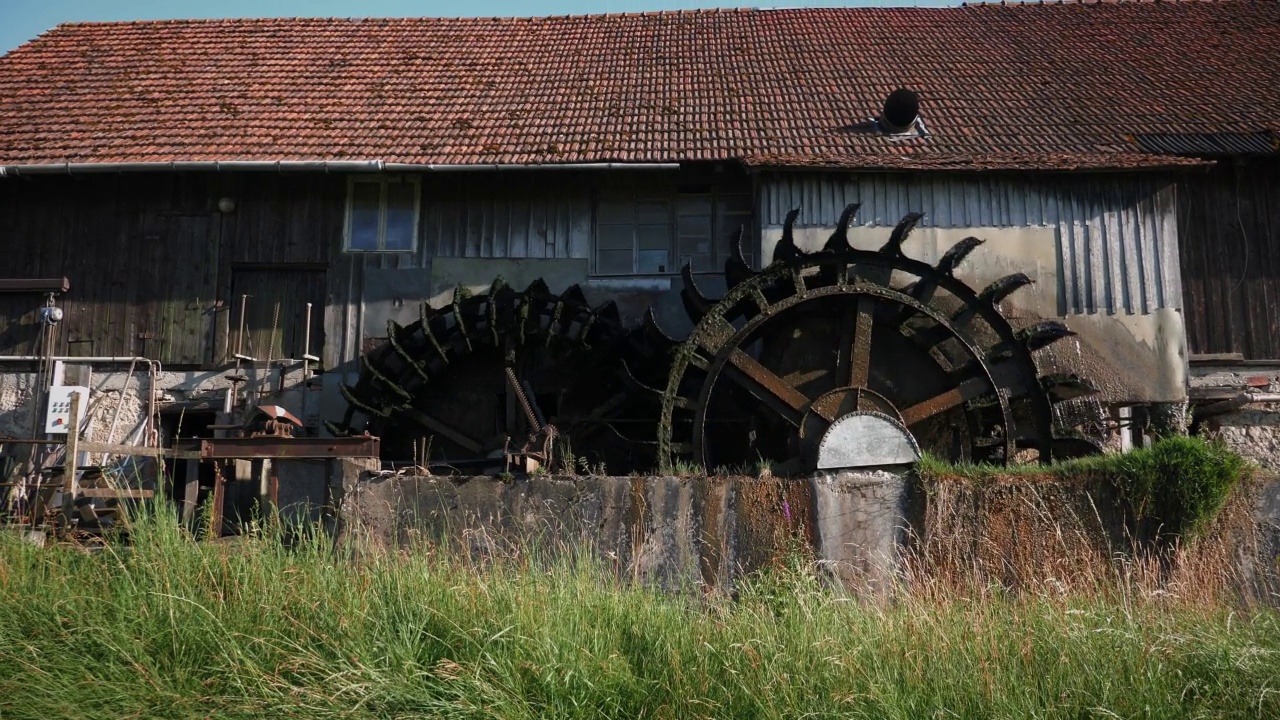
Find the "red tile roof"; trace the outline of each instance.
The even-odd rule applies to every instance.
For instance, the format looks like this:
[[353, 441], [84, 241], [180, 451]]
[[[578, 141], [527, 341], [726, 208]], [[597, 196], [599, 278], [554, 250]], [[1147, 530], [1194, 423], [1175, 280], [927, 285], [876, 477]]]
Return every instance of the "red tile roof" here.
[[[0, 58], [0, 165], [223, 160], [351, 160], [443, 164], [630, 162], [742, 159], [752, 164], [863, 168], [1012, 168], [1093, 169], [1175, 165], [1179, 160], [1141, 153], [1133, 135], [1280, 131], [1280, 2], [1242, 0], [1216, 3], [979, 6], [936, 9], [892, 8], [709, 11], [549, 18], [352, 20], [306, 19], [65, 24]], [[928, 138], [893, 140], [858, 129], [898, 85], [918, 90]]]

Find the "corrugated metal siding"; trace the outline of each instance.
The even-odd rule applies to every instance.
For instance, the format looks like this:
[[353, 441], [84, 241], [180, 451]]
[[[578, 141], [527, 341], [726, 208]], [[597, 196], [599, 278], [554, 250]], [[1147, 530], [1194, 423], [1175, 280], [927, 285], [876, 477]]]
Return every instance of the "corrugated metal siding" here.
[[1221, 166], [1208, 173], [1185, 176], [1179, 184], [1178, 233], [1182, 250], [1184, 284], [1186, 288], [1186, 320], [1189, 350], [1195, 354], [1220, 353], [1241, 353], [1248, 359], [1280, 359], [1280, 218], [1280, 160]]
[[1177, 243], [1175, 188], [1169, 180], [1149, 175], [1012, 176], [990, 175], [787, 173], [762, 178], [758, 213], [763, 225], [780, 225], [789, 209], [802, 207], [801, 224], [830, 225], [848, 203], [862, 202], [857, 222], [865, 226], [894, 226], [907, 212], [924, 212], [922, 226], [945, 228], [1042, 226], [1055, 228], [1060, 265], [1058, 296], [1060, 313], [1148, 313], [1159, 308], [1180, 308], [1182, 303]]
[[513, 187], [494, 192], [493, 186], [472, 188], [463, 183], [431, 198], [424, 198], [424, 208], [421, 250], [439, 257], [530, 258], [588, 258], [592, 209], [589, 189], [582, 187]]

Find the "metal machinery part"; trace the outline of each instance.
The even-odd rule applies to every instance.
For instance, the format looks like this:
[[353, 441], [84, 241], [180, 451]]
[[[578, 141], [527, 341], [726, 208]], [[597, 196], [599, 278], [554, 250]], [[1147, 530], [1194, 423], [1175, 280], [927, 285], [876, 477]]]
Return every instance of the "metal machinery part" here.
[[263, 437], [292, 438], [296, 430], [303, 427], [303, 423], [295, 416], [279, 405], [258, 405], [254, 409], [242, 430], [241, 435], [248, 437]]
[[[905, 256], [901, 247], [922, 215], [906, 215], [878, 252], [852, 248], [846, 234], [858, 206], [850, 205], [822, 250], [808, 254], [797, 249], [792, 232], [799, 210], [790, 211], [772, 261], [763, 271], [754, 271], [742, 260], [741, 235], [724, 267], [727, 294], [717, 301], [703, 296], [686, 266], [682, 299], [695, 328], [676, 349], [663, 399], [658, 433], [659, 457], [669, 462], [684, 459], [711, 469], [768, 463], [775, 473], [812, 471], [848, 454], [848, 447], [836, 454], [823, 445], [844, 438], [867, 421], [845, 421], [852, 417], [875, 417], [877, 429], [905, 428], [920, 450], [953, 461], [1004, 463], [1035, 452], [1040, 462], [1049, 462], [1055, 451], [1053, 402], [1089, 393], [1088, 385], [1075, 376], [1040, 377], [1032, 353], [1072, 334], [1060, 321], [1042, 321], [1017, 331], [999, 311], [1000, 302], [1032, 280], [1020, 273], [1004, 277], [978, 292], [953, 275], [958, 265], [984, 241], [969, 237], [948, 250], [935, 267]], [[873, 464], [876, 458], [903, 455], [866, 444], [862, 459], [845, 457], [850, 465]]]
[[[634, 411], [633, 394], [626, 384], [622, 354], [643, 355], [641, 329], [625, 330], [613, 302], [591, 307], [578, 285], [555, 295], [541, 279], [519, 292], [497, 279], [487, 293], [469, 295], [460, 286], [450, 305], [434, 310], [424, 305], [419, 321], [403, 327], [390, 323], [386, 344], [362, 356], [362, 373], [355, 387], [341, 387], [350, 405], [342, 422], [328, 427], [336, 436], [367, 432], [382, 438], [384, 459], [475, 470], [528, 470], [553, 464], [552, 452], [563, 449], [581, 456], [583, 463], [634, 467], [636, 453], [646, 451], [619, 434]], [[653, 450], [649, 448], [647, 464], [652, 467]], [[651, 410], [640, 415], [653, 423]]]

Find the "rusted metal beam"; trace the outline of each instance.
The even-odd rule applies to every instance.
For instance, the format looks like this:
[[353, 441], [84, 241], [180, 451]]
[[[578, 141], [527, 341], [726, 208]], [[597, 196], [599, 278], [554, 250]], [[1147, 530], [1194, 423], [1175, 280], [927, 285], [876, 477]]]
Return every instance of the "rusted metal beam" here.
[[104, 453], [115, 455], [150, 457], [162, 459], [199, 459], [200, 455], [194, 452], [165, 448], [153, 448], [140, 446], [93, 442], [81, 440], [78, 444], [79, 452]]
[[943, 412], [974, 398], [982, 395], [990, 388], [990, 384], [985, 377], [976, 377], [965, 381], [953, 388], [901, 411], [901, 417], [904, 424], [910, 426]]
[[203, 439], [199, 441], [199, 456], [203, 459], [256, 459], [273, 458], [296, 459], [326, 459], [356, 457], [380, 457], [380, 438], [368, 436], [354, 436], [333, 438], [290, 438], [260, 437]]

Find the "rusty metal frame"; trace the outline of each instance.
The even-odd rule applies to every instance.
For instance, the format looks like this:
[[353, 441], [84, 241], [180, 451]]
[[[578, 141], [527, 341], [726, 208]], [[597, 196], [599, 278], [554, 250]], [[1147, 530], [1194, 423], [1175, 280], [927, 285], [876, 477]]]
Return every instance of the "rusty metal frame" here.
[[201, 460], [249, 459], [333, 459], [357, 457], [378, 457], [380, 452], [380, 439], [372, 436], [356, 436], [332, 438], [281, 438], [263, 437], [203, 439], [181, 443], [177, 446], [187, 450], [197, 450]]

